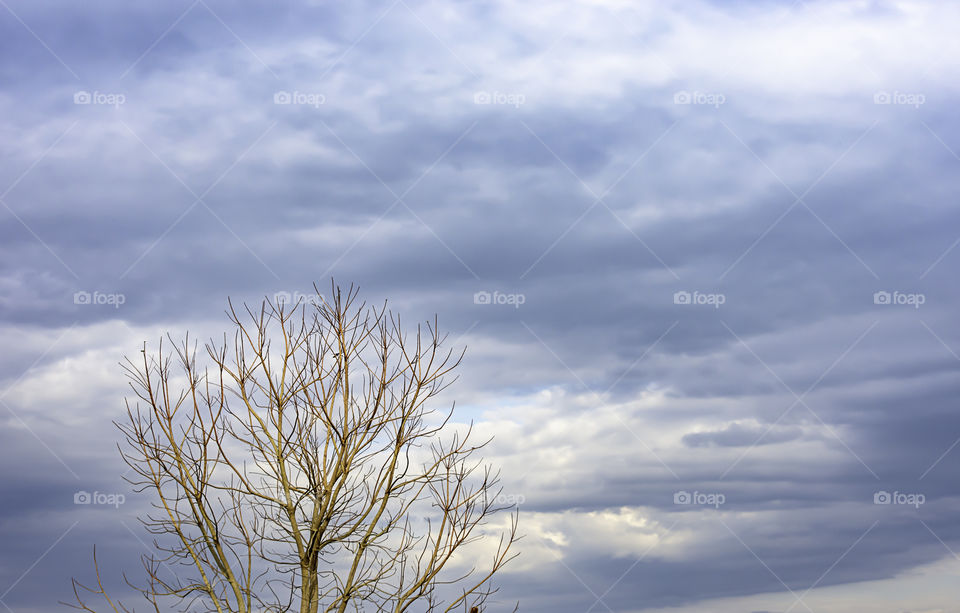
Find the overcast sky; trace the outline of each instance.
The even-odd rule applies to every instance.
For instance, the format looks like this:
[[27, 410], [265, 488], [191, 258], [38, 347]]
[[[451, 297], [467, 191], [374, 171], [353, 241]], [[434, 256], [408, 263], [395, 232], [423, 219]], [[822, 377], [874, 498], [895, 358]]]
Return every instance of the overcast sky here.
[[[959, 612], [960, 546], [960, 324], [957, 319], [960, 248], [959, 6], [951, 2], [911, 1], [441, 2], [230, 2], [215, 0], [157, 2], [0, 0], [0, 604], [10, 613], [45, 613], [70, 596], [69, 576], [89, 579], [93, 544], [113, 585], [147, 550], [135, 514], [147, 503], [124, 484], [111, 420], [121, 417], [126, 389], [117, 361], [165, 333], [210, 335], [226, 330], [225, 302], [310, 291], [313, 282], [356, 283], [373, 303], [386, 298], [409, 322], [433, 316], [467, 354], [454, 388], [459, 418], [496, 437], [486, 456], [504, 469], [505, 490], [521, 503], [522, 555], [502, 578], [499, 611], [516, 600], [530, 612]], [[79, 491], [126, 495], [123, 506], [73, 504]]]

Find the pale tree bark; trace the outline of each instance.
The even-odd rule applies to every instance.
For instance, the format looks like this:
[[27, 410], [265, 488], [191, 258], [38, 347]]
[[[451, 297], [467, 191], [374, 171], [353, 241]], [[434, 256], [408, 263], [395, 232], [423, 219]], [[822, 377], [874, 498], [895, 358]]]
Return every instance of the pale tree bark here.
[[[169, 350], [162, 341], [154, 355], [144, 347], [139, 358], [124, 365], [134, 397], [127, 404], [127, 420], [116, 423], [125, 438], [120, 448], [136, 490], [153, 495], [152, 511], [141, 518], [157, 552], [143, 557], [147, 583], [135, 586], [155, 610], [247, 612], [452, 611], [483, 606], [495, 591], [491, 578], [517, 555], [512, 548], [518, 539], [516, 511], [498, 503], [499, 475], [477, 455], [489, 441], [474, 442], [473, 427], [452, 424], [453, 407], [438, 413], [432, 405], [449, 384], [464, 355], [445, 348], [435, 319], [407, 333], [393, 312], [359, 303], [356, 290], [331, 285], [331, 295], [292, 304], [266, 300], [257, 308], [227, 309], [234, 332], [204, 346], [199, 364], [196, 345], [187, 337]], [[84, 598], [100, 595], [105, 604], [100, 610], [127, 611], [126, 605], [109, 598], [96, 568], [96, 588], [73, 582], [77, 609], [96, 611]], [[498, 541], [482, 558], [472, 557], [471, 545], [488, 538]], [[490, 521], [501, 510], [509, 513], [507, 527], [492, 535]]]

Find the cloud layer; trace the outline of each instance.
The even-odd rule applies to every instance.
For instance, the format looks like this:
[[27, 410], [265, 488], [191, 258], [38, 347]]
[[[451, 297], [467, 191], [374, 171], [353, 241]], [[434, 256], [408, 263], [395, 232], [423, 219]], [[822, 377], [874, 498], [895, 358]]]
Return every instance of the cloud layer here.
[[[712, 610], [957, 611], [948, 587], [957, 574], [960, 435], [956, 266], [960, 255], [960, 137], [956, 125], [959, 8], [936, 2], [669, 2], [644, 8], [617, 1], [566, 4], [385, 2], [238, 5], [210, 0], [139, 7], [107, 0], [63, 7], [5, 0], [0, 17], [0, 339], [1, 536], [0, 600], [16, 612], [45, 611], [69, 594], [68, 576], [85, 572], [93, 542], [115, 577], [144, 551], [135, 515], [147, 502], [126, 491], [108, 422], [122, 415], [125, 385], [116, 362], [168, 331], [206, 336], [224, 331], [226, 299], [251, 300], [338, 281], [359, 283], [370, 303], [386, 298], [409, 322], [438, 315], [453, 344], [469, 347], [459, 382], [447, 392], [462, 420], [496, 437], [487, 457], [503, 467], [506, 491], [522, 503], [523, 555], [504, 577], [501, 598], [530, 611]], [[73, 505], [77, 490], [129, 494], [123, 508]]]

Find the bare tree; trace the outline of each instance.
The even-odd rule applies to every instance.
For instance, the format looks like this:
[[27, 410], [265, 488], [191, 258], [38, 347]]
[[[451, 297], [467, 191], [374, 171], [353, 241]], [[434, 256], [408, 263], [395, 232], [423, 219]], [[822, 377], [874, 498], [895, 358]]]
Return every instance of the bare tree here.
[[[456, 379], [448, 377], [464, 356], [443, 348], [436, 320], [417, 326], [415, 335], [406, 335], [396, 314], [359, 303], [353, 285], [345, 293], [331, 281], [331, 297], [294, 303], [266, 300], [257, 308], [227, 309], [235, 332], [205, 346], [206, 367], [197, 363], [197, 345], [187, 337], [168, 351], [162, 340], [155, 356], [144, 345], [140, 359], [123, 364], [135, 397], [127, 403], [127, 420], [115, 423], [125, 436], [121, 451], [136, 491], [148, 491], [155, 500], [141, 522], [153, 536], [154, 553], [143, 556], [146, 584], [127, 583], [142, 593], [157, 613], [171, 604], [182, 610], [229, 612], [449, 611], [483, 606], [493, 592], [491, 577], [517, 555], [510, 548], [518, 540], [516, 512], [490, 537], [489, 519], [509, 507], [499, 504], [499, 476], [476, 455], [489, 441], [473, 443], [472, 425], [459, 427], [450, 422], [453, 409], [437, 412], [429, 404]], [[75, 608], [94, 611], [84, 598], [98, 594], [114, 612], [131, 610], [105, 593], [95, 555], [96, 588], [74, 582]]]

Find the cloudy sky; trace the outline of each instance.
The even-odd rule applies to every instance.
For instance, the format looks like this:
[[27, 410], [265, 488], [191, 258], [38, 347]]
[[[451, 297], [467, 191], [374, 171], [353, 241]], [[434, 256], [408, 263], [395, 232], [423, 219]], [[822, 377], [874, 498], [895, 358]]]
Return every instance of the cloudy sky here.
[[[215, 0], [157, 2], [0, 0], [0, 603], [10, 613], [47, 612], [69, 597], [69, 576], [88, 578], [93, 543], [113, 584], [123, 569], [135, 570], [147, 540], [135, 520], [143, 501], [124, 484], [111, 420], [122, 416], [125, 382], [117, 362], [165, 333], [211, 335], [226, 329], [225, 302], [309, 291], [313, 282], [357, 283], [370, 301], [386, 299], [411, 322], [434, 315], [467, 355], [454, 389], [459, 418], [496, 437], [486, 456], [503, 467], [505, 490], [521, 503], [522, 555], [502, 578], [501, 609], [516, 600], [529, 612], [957, 612], [960, 571], [960, 377], [960, 286], [960, 126], [957, 122], [960, 6], [935, 0], [590, 2], [230, 2]], [[73, 504], [78, 491], [126, 495], [123, 506]]]

